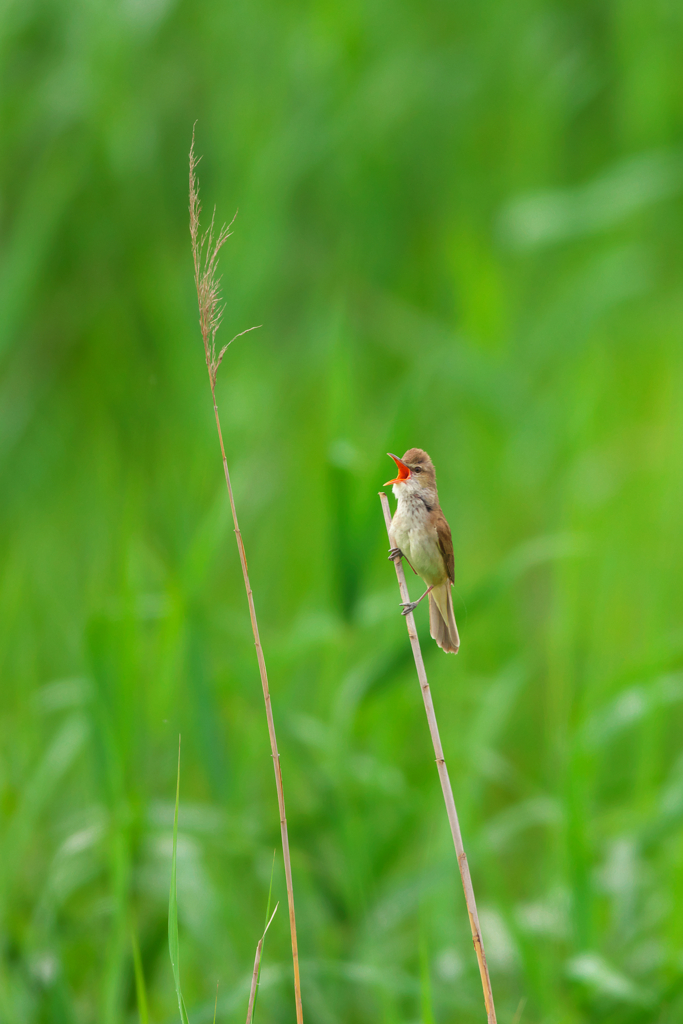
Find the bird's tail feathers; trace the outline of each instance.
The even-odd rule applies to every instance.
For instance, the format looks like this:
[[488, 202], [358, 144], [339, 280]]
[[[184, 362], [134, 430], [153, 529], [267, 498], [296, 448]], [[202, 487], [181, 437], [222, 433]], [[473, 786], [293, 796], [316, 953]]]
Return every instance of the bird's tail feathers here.
[[433, 589], [429, 594], [430, 626], [430, 634], [440, 648], [447, 652], [457, 653], [460, 643], [457, 627], [454, 616], [450, 580]]

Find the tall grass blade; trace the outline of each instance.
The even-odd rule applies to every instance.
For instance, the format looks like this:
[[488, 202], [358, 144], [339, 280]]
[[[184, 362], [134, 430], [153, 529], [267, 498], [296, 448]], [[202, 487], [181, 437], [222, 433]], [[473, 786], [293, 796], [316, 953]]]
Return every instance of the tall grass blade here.
[[420, 969], [420, 999], [422, 1019], [422, 1024], [435, 1024], [433, 1008], [432, 991], [429, 961], [429, 949], [423, 915], [421, 909], [420, 918], [419, 955]]
[[179, 744], [176, 795], [174, 817], [171, 876], [169, 899], [168, 925], [169, 949], [180, 1016], [182, 1024], [189, 1024], [181, 988], [179, 966], [179, 949], [177, 899], [177, 841], [180, 773], [180, 746], [181, 740], [179, 735]]
[[257, 945], [248, 1007], [246, 1024], [251, 1024], [254, 1010], [258, 981], [260, 974], [260, 966], [263, 947], [266, 933], [274, 917], [279, 905], [279, 902], [274, 909], [272, 914], [266, 925], [262, 936]]
[[130, 932], [132, 950], [136, 995], [137, 1005], [140, 1024], [149, 1024], [146, 988], [139, 945], [135, 928], [132, 924]]
[[[274, 874], [275, 861], [276, 857], [276, 850], [274, 850], [267, 903], [264, 925], [263, 939], [263, 943], [261, 951], [261, 958], [263, 953], [263, 947], [265, 943], [265, 936], [270, 918], [270, 912]], [[256, 991], [254, 999], [253, 1012], [254, 1014], [257, 999], [260, 980], [260, 973], [261, 967], [259, 962], [258, 973], [256, 981]]]

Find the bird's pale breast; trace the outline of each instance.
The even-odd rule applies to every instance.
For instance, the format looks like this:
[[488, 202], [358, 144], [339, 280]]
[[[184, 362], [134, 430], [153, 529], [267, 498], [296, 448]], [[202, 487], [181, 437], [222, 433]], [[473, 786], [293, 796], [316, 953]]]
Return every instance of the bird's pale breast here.
[[392, 522], [392, 532], [395, 542], [415, 570], [429, 586], [442, 583], [447, 576], [443, 557], [438, 542], [437, 531], [430, 521], [429, 512], [421, 499], [412, 496], [400, 501]]

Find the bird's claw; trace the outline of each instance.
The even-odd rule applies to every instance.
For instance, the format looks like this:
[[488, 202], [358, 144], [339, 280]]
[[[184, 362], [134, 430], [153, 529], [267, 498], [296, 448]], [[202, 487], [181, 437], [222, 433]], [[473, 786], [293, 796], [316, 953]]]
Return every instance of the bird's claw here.
[[406, 602], [401, 604], [402, 609], [404, 610], [400, 613], [404, 616], [406, 616], [415, 610], [419, 603], [419, 601], [415, 601], [411, 602]]
[[402, 551], [397, 547], [391, 547], [389, 551], [388, 559], [394, 561], [399, 560], [402, 556]]

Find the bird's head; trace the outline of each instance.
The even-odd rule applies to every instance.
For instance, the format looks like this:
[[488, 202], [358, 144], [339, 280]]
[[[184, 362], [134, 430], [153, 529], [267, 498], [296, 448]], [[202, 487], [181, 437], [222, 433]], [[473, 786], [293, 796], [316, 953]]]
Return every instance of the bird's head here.
[[384, 486], [393, 485], [394, 494], [398, 497], [402, 494], [416, 493], [424, 495], [430, 493], [434, 501], [438, 503], [435, 472], [433, 464], [428, 454], [423, 450], [416, 448], [410, 448], [401, 459], [388, 452], [398, 468], [398, 476], [392, 480], [388, 481]]

